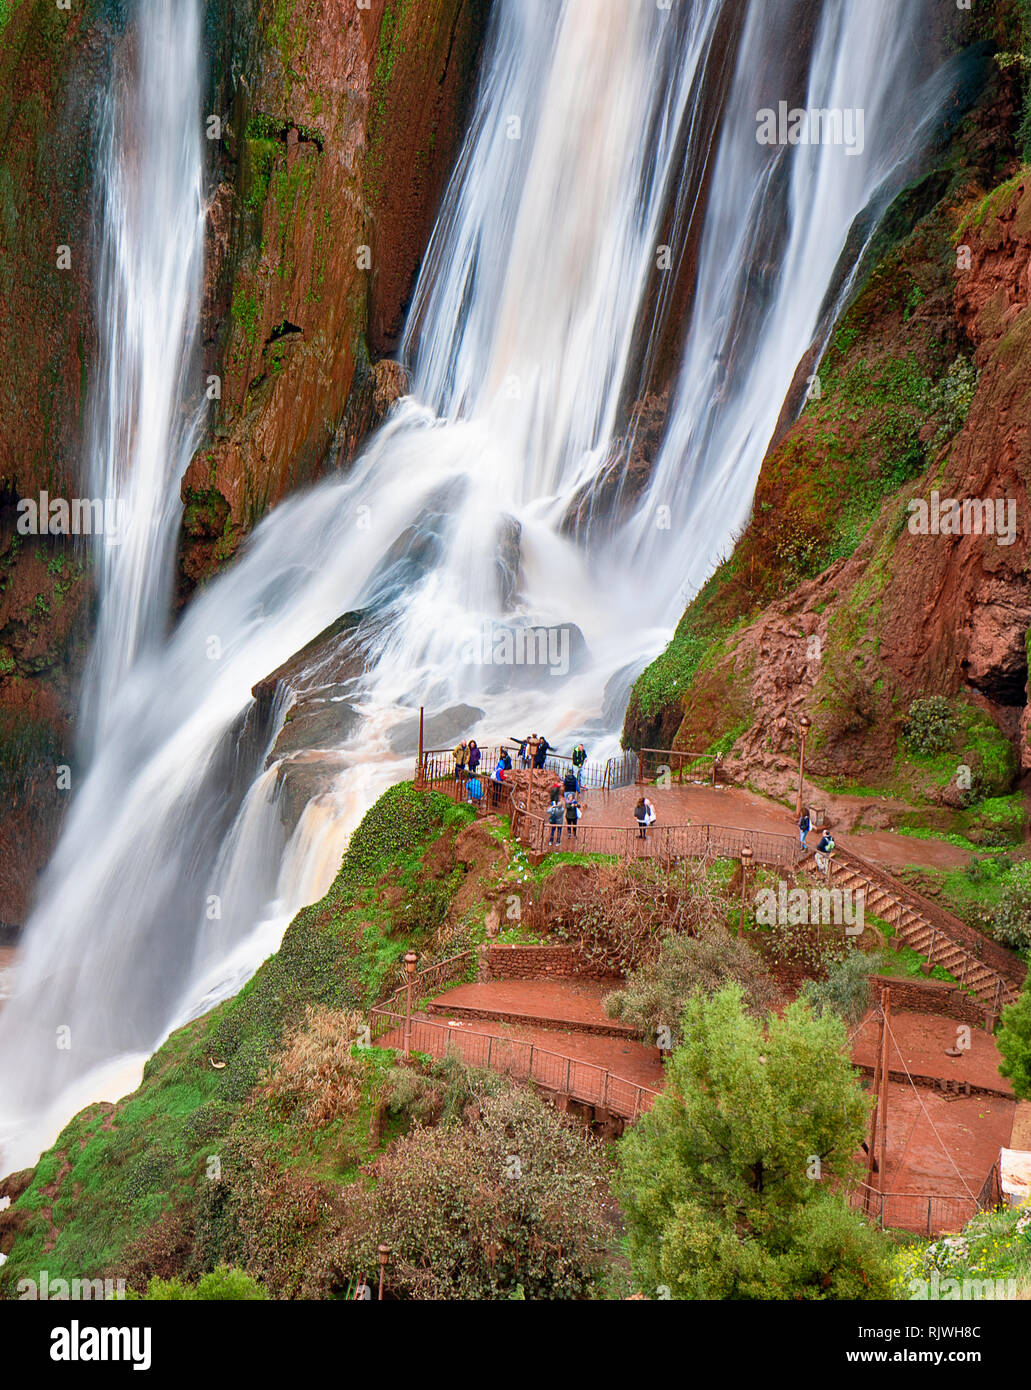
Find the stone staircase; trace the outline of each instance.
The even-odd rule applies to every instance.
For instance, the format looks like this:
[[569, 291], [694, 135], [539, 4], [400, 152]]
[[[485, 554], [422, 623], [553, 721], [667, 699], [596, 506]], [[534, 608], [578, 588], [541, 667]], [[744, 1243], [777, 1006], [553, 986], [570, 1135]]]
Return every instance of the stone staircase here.
[[981, 1000], [992, 1028], [1003, 1006], [1015, 1001], [1027, 970], [1019, 959], [879, 867], [839, 846], [831, 862], [830, 888], [865, 894], [865, 910], [892, 925], [898, 940], [923, 955], [930, 965], [941, 966]]

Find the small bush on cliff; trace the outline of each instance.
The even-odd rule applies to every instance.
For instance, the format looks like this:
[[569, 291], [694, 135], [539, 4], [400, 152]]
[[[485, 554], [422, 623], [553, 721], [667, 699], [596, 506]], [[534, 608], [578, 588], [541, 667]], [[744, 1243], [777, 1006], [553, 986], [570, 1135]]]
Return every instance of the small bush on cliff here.
[[958, 730], [958, 725], [950, 703], [945, 697], [935, 696], [914, 701], [910, 706], [907, 719], [903, 729], [903, 737], [912, 752], [921, 756], [932, 757], [951, 748]]
[[362, 1059], [352, 1056], [351, 1049], [364, 1028], [365, 1016], [355, 1012], [309, 1007], [302, 1022], [290, 1031], [275, 1066], [257, 1089], [258, 1096], [272, 1101], [277, 1111], [314, 1128], [319, 1128], [354, 1112], [361, 1100], [366, 1067]]
[[999, 1066], [1000, 1073], [1011, 1081], [1016, 1096], [1020, 1099], [1031, 1100], [1031, 976], [1029, 976], [1016, 1002], [1003, 1009], [996, 1040], [999, 1051], [1003, 1059]]
[[1007, 876], [998, 901], [994, 906], [982, 912], [978, 924], [998, 941], [1012, 948], [1025, 951], [1031, 949], [1031, 861], [1024, 861], [1013, 866]]
[[667, 1090], [620, 1143], [617, 1191], [626, 1219], [630, 1261], [642, 1293], [684, 1299], [847, 1299], [887, 1297], [888, 1275], [883, 1242], [827, 1183], [848, 1178], [864, 1131], [868, 1105], [851, 1072], [843, 1024], [830, 1014], [816, 1020], [804, 1005], [794, 1004], [764, 1028], [746, 1014], [741, 990], [731, 987], [711, 1000], [697, 994], [687, 1007], [683, 1027], [686, 1041], [667, 1066]]
[[378, 1163], [376, 1188], [355, 1191], [335, 1257], [339, 1284], [376, 1269], [376, 1247], [381, 1240], [392, 1246], [386, 1284], [392, 1296], [417, 1300], [496, 1300], [517, 1297], [520, 1286], [527, 1299], [575, 1299], [589, 1296], [601, 1272], [606, 1240], [599, 1199], [603, 1160], [597, 1143], [569, 1125], [555, 1110], [533, 1094], [507, 1082], [473, 1106], [462, 1122], [417, 1131], [397, 1141]]
[[709, 926], [697, 936], [675, 935], [664, 938], [657, 958], [633, 973], [622, 988], [608, 995], [604, 1001], [607, 1014], [638, 1029], [648, 1043], [667, 1037], [660, 1045], [667, 1048], [679, 1046], [683, 1040], [681, 1025], [686, 1004], [697, 990], [709, 996], [732, 983], [740, 986], [748, 1011], [762, 1017], [781, 1000], [777, 986], [756, 953], [746, 943], [732, 936], [722, 925]]

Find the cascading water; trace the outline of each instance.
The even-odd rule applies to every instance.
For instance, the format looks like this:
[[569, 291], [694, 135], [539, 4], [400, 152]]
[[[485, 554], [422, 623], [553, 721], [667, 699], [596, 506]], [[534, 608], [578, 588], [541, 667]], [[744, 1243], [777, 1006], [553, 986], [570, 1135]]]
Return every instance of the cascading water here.
[[141, 7], [136, 46], [125, 48], [102, 112], [97, 161], [103, 198], [101, 243], [97, 278], [101, 365], [91, 396], [87, 441], [88, 479], [93, 498], [118, 500], [115, 524], [97, 536], [100, 602], [97, 635], [84, 688], [83, 727], [91, 744], [111, 715], [119, 687], [139, 655], [161, 638], [167, 630], [172, 558], [180, 512], [179, 483], [199, 439], [203, 415], [189, 393], [203, 270], [205, 208], [200, 114], [199, 11], [195, 1], [149, 0]]
[[[2, 1167], [29, 1161], [81, 1103], [134, 1085], [143, 1059], [175, 1025], [233, 991], [274, 947], [294, 910], [324, 892], [354, 823], [385, 785], [411, 773], [389, 740], [420, 702], [437, 711], [465, 700], [483, 710], [486, 734], [542, 728], [554, 742], [596, 722], [608, 678], [660, 651], [683, 602], [684, 576], [697, 581], [746, 513], [759, 466], [796, 367], [825, 325], [826, 302], [844, 287], [839, 259], [858, 215], [883, 205], [897, 187], [940, 90], [921, 87], [916, 45], [924, 5], [910, 4], [903, 22], [893, 0], [828, 0], [810, 51], [808, 102], [868, 111], [863, 154], [832, 146], [761, 148], [755, 114], [783, 96], [801, 0], [751, 0], [726, 103], [682, 370], [661, 459], [639, 510], [600, 547], [584, 548], [562, 526], [572, 501], [609, 460], [621, 397], [635, 370], [635, 330], [646, 306], [662, 216], [698, 121], [720, 20], [743, 0], [706, 0], [672, 14], [645, 1], [563, 0], [498, 0], [475, 115], [419, 281], [407, 339], [415, 386], [343, 479], [289, 500], [263, 523], [235, 567], [200, 595], [166, 645], [139, 644], [134, 664], [124, 663], [107, 733], [74, 804], [30, 926], [15, 996], [0, 1015], [0, 1121], [7, 1136]], [[241, 733], [253, 686], [347, 610], [369, 613], [365, 672], [353, 682], [354, 733], [332, 752], [340, 769], [334, 785], [308, 805], [288, 846], [276, 808], [276, 776]], [[588, 655], [564, 680], [544, 678], [544, 689], [509, 684], [466, 656], [488, 622], [577, 625]], [[517, 583], [498, 582], [501, 538], [518, 552]], [[657, 504], [670, 506], [675, 525], [657, 543], [651, 517]], [[71, 1048], [54, 1052], [58, 1027], [70, 1029]]]

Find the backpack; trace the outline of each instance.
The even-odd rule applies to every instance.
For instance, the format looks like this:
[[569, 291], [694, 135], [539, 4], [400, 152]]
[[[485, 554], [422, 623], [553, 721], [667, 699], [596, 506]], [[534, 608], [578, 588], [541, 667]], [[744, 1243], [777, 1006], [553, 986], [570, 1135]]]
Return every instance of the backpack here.
[[811, 830], [811, 823], [809, 815], [807, 813], [803, 813], [798, 823], [799, 829], [805, 831]]
[[552, 824], [560, 824], [563, 817], [563, 806], [561, 802], [554, 802], [549, 804], [547, 811], [548, 821]]

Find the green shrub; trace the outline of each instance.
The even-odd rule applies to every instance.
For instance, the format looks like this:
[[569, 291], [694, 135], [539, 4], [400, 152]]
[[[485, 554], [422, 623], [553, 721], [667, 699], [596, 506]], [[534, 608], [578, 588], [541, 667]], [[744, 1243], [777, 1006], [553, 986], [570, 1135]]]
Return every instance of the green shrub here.
[[178, 1278], [166, 1279], [155, 1277], [150, 1280], [143, 1298], [149, 1301], [268, 1301], [269, 1295], [261, 1285], [242, 1270], [221, 1265], [213, 1271], [202, 1276], [196, 1285], [186, 1284]]
[[1029, 976], [1016, 1002], [1002, 1010], [1000, 1025], [996, 1038], [998, 1049], [1003, 1059], [999, 1066], [1000, 1073], [1011, 1081], [1015, 1094], [1019, 1099], [1031, 1100], [1031, 985]]
[[806, 982], [803, 995], [815, 1016], [819, 1017], [828, 1012], [834, 1013], [846, 1023], [857, 1023], [866, 1010], [869, 1000], [869, 979], [876, 962], [863, 951], [853, 948], [841, 958], [831, 961], [824, 980]]
[[667, 1086], [650, 1111], [623, 1137], [618, 1150], [617, 1194], [626, 1219], [628, 1252], [634, 1274], [645, 1296], [684, 1299], [852, 1299], [885, 1297], [889, 1286], [884, 1238], [867, 1226], [835, 1185], [849, 1181], [865, 1128], [868, 1104], [852, 1073], [843, 1024], [830, 1014], [815, 1019], [803, 1003], [794, 1004], [764, 1027], [745, 1012], [741, 989], [730, 987], [711, 1000], [695, 994], [682, 1022], [686, 1041], [667, 1065]]
[[1031, 861], [1024, 861], [1013, 866], [1006, 878], [1000, 898], [994, 906], [983, 910], [980, 915], [979, 925], [996, 939], [1006, 945], [1019, 950], [1031, 950]]
[[935, 696], [914, 701], [910, 706], [907, 720], [903, 728], [903, 736], [911, 751], [921, 756], [931, 757], [950, 749], [958, 731], [958, 725], [950, 703], [944, 696]]
[[648, 1043], [655, 1043], [665, 1028], [670, 1040], [662, 1045], [673, 1048], [682, 1044], [681, 1023], [687, 1002], [697, 990], [711, 996], [733, 982], [741, 987], [749, 1010], [763, 1016], [779, 999], [779, 991], [763, 963], [749, 945], [730, 934], [722, 925], [715, 925], [694, 936], [681, 935], [665, 937], [656, 958], [631, 974], [622, 987], [605, 998], [606, 1014], [634, 1026]]

